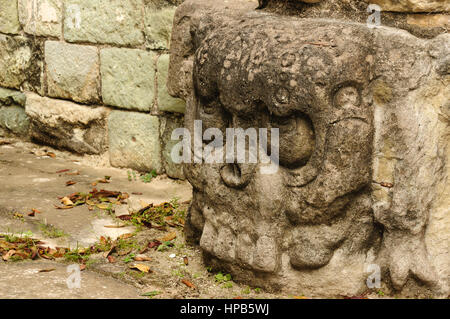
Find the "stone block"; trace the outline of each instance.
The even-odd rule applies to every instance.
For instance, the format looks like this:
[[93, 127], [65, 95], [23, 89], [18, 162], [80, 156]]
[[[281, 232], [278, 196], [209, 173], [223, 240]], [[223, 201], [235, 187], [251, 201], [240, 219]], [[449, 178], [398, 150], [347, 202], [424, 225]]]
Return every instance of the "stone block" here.
[[20, 23], [26, 33], [38, 36], [56, 37], [60, 39], [62, 28], [62, 0], [18, 0], [19, 16]]
[[157, 96], [158, 109], [159, 111], [170, 112], [175, 112], [184, 114], [186, 106], [185, 101], [179, 98], [175, 98], [169, 95], [167, 87], [168, 74], [169, 62], [169, 54], [164, 54], [159, 57], [157, 63], [157, 72], [158, 98]]
[[154, 104], [155, 70], [155, 54], [151, 52], [147, 52], [142, 50], [132, 49], [109, 48], [101, 50], [100, 56], [101, 64], [102, 91], [103, 101], [106, 104], [123, 108], [144, 111], [149, 111]]
[[67, 99], [71, 99], [78, 102], [87, 103], [95, 103], [99, 101], [100, 82], [99, 67], [99, 57], [97, 48], [92, 46], [77, 45], [54, 41], [46, 41], [45, 46], [45, 54], [48, 94], [49, 96]]
[[68, 42], [81, 42], [102, 43], [122, 46], [136, 46], [144, 43], [143, 26], [143, 5], [142, 0], [131, 0], [127, 1], [117, 0], [67, 0], [65, 4], [64, 37]]
[[5, 0], [0, 0], [0, 32], [10, 34], [16, 34], [20, 31], [20, 27], [18, 15], [18, 10], [17, 1]]
[[159, 118], [151, 115], [137, 112], [117, 111], [112, 111], [108, 118], [109, 145], [110, 161], [111, 165], [117, 167], [126, 167], [134, 169], [138, 171], [147, 172], [154, 170], [159, 174], [163, 172], [163, 167], [161, 161], [161, 149], [159, 135]]
[[81, 154], [99, 154], [107, 150], [107, 139], [106, 118], [108, 113], [108, 109], [103, 107], [93, 107], [80, 105], [67, 101], [54, 99], [43, 97], [33, 93], [27, 93], [27, 99], [25, 109], [27, 114], [31, 120], [31, 126], [30, 133], [32, 139], [41, 143], [58, 148], [65, 149]]

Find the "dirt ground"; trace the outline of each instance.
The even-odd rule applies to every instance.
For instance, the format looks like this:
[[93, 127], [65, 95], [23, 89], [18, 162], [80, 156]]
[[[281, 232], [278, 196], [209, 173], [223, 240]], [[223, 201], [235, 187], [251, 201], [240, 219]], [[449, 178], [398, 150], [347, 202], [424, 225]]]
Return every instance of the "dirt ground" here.
[[[82, 156], [12, 139], [0, 139], [0, 245], [10, 245], [7, 240], [13, 236], [20, 239], [29, 238], [39, 240], [40, 246], [55, 249], [62, 247], [78, 252], [106, 240], [119, 246], [112, 250], [94, 252], [78, 260], [66, 255], [53, 258], [42, 256], [32, 258], [7, 258], [4, 250], [0, 259], [0, 298], [224, 298], [309, 298], [298, 291], [287, 294], [273, 294], [256, 287], [252, 287], [234, 282], [230, 275], [211, 268], [204, 264], [200, 250], [185, 243], [182, 224], [175, 224], [151, 228], [117, 218], [146, 207], [176, 200], [180, 205], [176, 210], [183, 215], [186, 211], [191, 198], [192, 189], [188, 182], [169, 179], [165, 176], [158, 176], [145, 183], [137, 173], [127, 169], [111, 168], [106, 157], [98, 156]], [[126, 193], [130, 196], [122, 203], [112, 204], [106, 209], [100, 204], [91, 206], [83, 205], [62, 209], [64, 198], [70, 194], [91, 192], [94, 188]], [[81, 280], [79, 288], [69, 288], [67, 281], [71, 274], [66, 267], [79, 264]], [[384, 298], [382, 291], [368, 293], [364, 298]], [[161, 247], [153, 244], [164, 243]]]

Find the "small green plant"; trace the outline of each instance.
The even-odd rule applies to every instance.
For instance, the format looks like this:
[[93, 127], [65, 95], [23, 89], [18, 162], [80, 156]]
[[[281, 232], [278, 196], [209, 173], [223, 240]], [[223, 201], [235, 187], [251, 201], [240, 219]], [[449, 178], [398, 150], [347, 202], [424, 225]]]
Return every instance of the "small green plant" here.
[[152, 292], [148, 292], [141, 294], [141, 296], [145, 296], [151, 298], [152, 298], [160, 294], [160, 292], [158, 291], [150, 291]]
[[258, 294], [261, 293], [261, 288], [256, 288], [255, 287], [254, 292]]
[[20, 238], [12, 234], [11, 235], [5, 234], [4, 237], [5, 237], [5, 241], [10, 243], [14, 243], [18, 241], [19, 239]]
[[380, 296], [384, 296], [385, 295], [383, 291], [380, 290], [376, 293]]
[[153, 170], [149, 173], [147, 173], [140, 176], [141, 181], [145, 183], [149, 183], [151, 182], [153, 178], [157, 176], [156, 170]]
[[174, 270], [173, 273], [173, 275], [177, 276], [181, 278], [184, 278], [185, 275], [179, 270]]
[[233, 286], [232, 282], [227, 282], [223, 284], [222, 287], [223, 288], [227, 288], [228, 289], [233, 287]]
[[207, 266], [206, 268], [207, 272], [211, 273], [213, 271], [211, 266]]
[[219, 272], [215, 277], [216, 282], [221, 283], [223, 283], [228, 282], [232, 280], [232, 278], [230, 274], [223, 275], [222, 272]]
[[135, 181], [137, 180], [136, 177], [136, 173], [133, 171], [129, 170], [128, 172], [127, 170], [128, 180], [128, 181], [133, 182], [131, 181]]
[[64, 231], [58, 229], [52, 225], [43, 223], [41, 223], [39, 227], [41, 232], [46, 236], [50, 238], [59, 238], [64, 236], [68, 236], [64, 233]]
[[75, 250], [71, 250], [65, 253], [64, 256], [65, 260], [70, 262], [79, 263], [87, 263], [89, 260], [90, 256], [89, 252], [85, 252], [76, 248]]
[[174, 246], [174, 243], [171, 241], [168, 241], [164, 242], [160, 245], [158, 246], [157, 251], [161, 251], [160, 252], [168, 250], [169, 248]]
[[247, 287], [241, 291], [243, 295], [244, 294], [250, 294], [251, 292], [250, 287]]
[[128, 263], [133, 261], [135, 256], [135, 254], [129, 254], [122, 260], [126, 263]]

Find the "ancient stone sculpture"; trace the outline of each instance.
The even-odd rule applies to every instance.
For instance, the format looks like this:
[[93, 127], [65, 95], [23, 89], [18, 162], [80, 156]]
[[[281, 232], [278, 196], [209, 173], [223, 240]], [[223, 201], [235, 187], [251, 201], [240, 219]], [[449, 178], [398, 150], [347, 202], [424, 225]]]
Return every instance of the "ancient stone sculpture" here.
[[[232, 272], [235, 278], [257, 286], [321, 296], [358, 294], [367, 289], [368, 265], [380, 265], [383, 287], [405, 292], [418, 291], [437, 296], [448, 295], [450, 280], [450, 188], [449, 184], [450, 58], [450, 36], [440, 29], [425, 32], [406, 30], [389, 26], [370, 28], [364, 23], [368, 13], [346, 6], [346, 1], [303, 1], [301, 9], [290, 1], [260, 1], [260, 11], [257, 2], [241, 1], [187, 0], [177, 10], [172, 38], [169, 89], [171, 94], [187, 100], [186, 127], [193, 130], [194, 120], [203, 120], [203, 129], [218, 128], [225, 132], [226, 128], [279, 128], [279, 169], [274, 175], [261, 174], [258, 163], [186, 164], [184, 170], [195, 191], [188, 218], [187, 235], [193, 241], [199, 243], [209, 263]], [[303, 17], [307, 11], [320, 12], [316, 6], [334, 6], [340, 9], [329, 19]], [[355, 1], [358, 8], [369, 4], [364, 1]]]

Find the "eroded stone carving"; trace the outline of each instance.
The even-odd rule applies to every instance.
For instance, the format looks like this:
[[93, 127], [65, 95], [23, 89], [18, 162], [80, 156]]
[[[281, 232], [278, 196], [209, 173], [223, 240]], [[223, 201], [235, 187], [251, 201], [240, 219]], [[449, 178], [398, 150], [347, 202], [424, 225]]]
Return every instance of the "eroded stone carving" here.
[[449, 76], [448, 61], [450, 37], [444, 33], [429, 41], [394, 28], [370, 29], [366, 25], [338, 20], [304, 19], [254, 10], [259, 3], [233, 0], [222, 3], [210, 0], [188, 1], [181, 5], [176, 13], [172, 40], [169, 88], [171, 94], [187, 101], [185, 126], [193, 131], [194, 120], [203, 120], [203, 129], [218, 128], [225, 134], [225, 128], [280, 128], [279, 171], [271, 175], [260, 174], [259, 164], [185, 164], [185, 174], [195, 190], [186, 228], [189, 238], [199, 243], [209, 262], [233, 272], [236, 278], [256, 285], [318, 295], [356, 294], [366, 289], [366, 265], [376, 263], [382, 267], [384, 285], [400, 290], [416, 284], [435, 295], [448, 294], [450, 259], [449, 181], [449, 131], [448, 92]]

